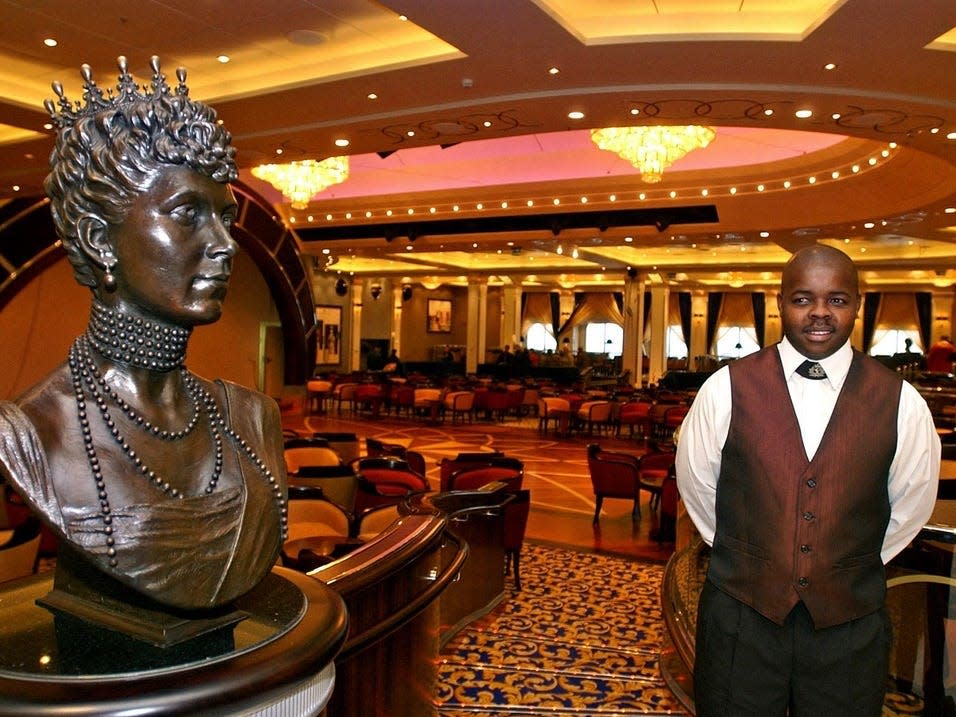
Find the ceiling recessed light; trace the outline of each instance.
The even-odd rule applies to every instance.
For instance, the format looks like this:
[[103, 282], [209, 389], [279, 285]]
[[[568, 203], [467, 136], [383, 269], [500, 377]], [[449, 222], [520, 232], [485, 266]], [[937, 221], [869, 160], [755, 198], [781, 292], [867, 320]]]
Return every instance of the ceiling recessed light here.
[[795, 112], [795, 117], [802, 119], [806, 119], [812, 117], [813, 113], [811, 109], [800, 109]]
[[338, 138], [334, 140], [335, 146], [340, 147], [347, 147], [350, 145], [350, 141], [345, 138]]
[[367, 96], [367, 99], [372, 100], [374, 100], [378, 99], [378, 95], [374, 92], [370, 92]]
[[218, 62], [222, 64], [226, 64], [229, 63], [231, 58], [227, 55], [225, 54], [221, 54], [216, 57]]
[[831, 71], [837, 68], [837, 64], [830, 62], [824, 65], [824, 69], [828, 71]]
[[629, 113], [633, 116], [640, 114], [640, 110], [636, 108], [632, 108]]
[[53, 38], [46, 38], [43, 40], [43, 44], [48, 47], [55, 47], [58, 45], [58, 41]]
[[551, 67], [550, 69], [549, 67], [548, 73], [552, 75], [556, 75], [560, 73], [560, 72], [559, 68], [555, 67]]
[[576, 120], [584, 119], [585, 114], [581, 111], [572, 111], [567, 114], [569, 119]]

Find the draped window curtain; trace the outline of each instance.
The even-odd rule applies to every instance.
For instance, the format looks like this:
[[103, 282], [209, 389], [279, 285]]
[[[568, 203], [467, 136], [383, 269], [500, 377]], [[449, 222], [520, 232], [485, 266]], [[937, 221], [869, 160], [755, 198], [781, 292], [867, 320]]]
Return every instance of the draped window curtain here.
[[525, 336], [532, 325], [538, 323], [543, 324], [547, 332], [553, 337], [555, 336], [555, 323], [551, 296], [557, 296], [547, 293], [523, 293], [522, 300], [521, 335]]
[[752, 299], [753, 317], [757, 343], [761, 348], [765, 346], [765, 305], [766, 301], [764, 292], [753, 292], [751, 295]]
[[706, 340], [709, 353], [715, 356], [715, 340], [717, 327], [724, 296], [723, 292], [711, 292], [708, 296], [708, 306], [706, 326]]
[[717, 342], [730, 330], [734, 327], [743, 327], [745, 332], [754, 343], [759, 343], [755, 328], [754, 303], [753, 294], [741, 293], [723, 293], [712, 339], [709, 345], [711, 354], [717, 354]]
[[889, 331], [895, 330], [917, 332], [924, 349], [928, 346], [931, 324], [931, 294], [927, 292], [887, 292], [881, 293], [871, 292], [866, 295], [865, 299], [868, 303], [872, 294], [879, 297], [874, 310], [870, 340], [866, 341], [868, 311], [865, 303], [864, 310], [864, 343], [866, 352], [881, 341]]
[[868, 353], [873, 343], [874, 333], [882, 295], [880, 292], [866, 292], [864, 296], [863, 317], [863, 352]]
[[692, 320], [692, 296], [690, 292], [679, 292], [677, 295], [680, 323], [685, 344], [686, 344], [689, 353], [690, 349], [691, 326]]
[[614, 323], [620, 326], [624, 326], [624, 318], [614, 294], [607, 292], [584, 293], [581, 300], [577, 305], [569, 318], [561, 328], [557, 337], [559, 345], [565, 338], [569, 338], [576, 327], [592, 323]]

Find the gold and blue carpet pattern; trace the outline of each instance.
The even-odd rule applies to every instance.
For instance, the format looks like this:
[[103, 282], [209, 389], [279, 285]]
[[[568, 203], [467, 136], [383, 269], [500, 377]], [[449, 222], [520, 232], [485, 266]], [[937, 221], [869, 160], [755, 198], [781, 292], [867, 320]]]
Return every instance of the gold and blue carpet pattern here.
[[507, 715], [613, 714], [680, 715], [688, 714], [665, 685], [657, 666], [663, 631], [659, 595], [662, 566], [526, 543], [522, 553], [522, 593], [514, 593], [489, 615], [458, 634], [442, 651], [437, 702], [440, 714], [446, 717], [460, 715], [497, 717]]
[[[522, 592], [513, 592], [490, 614], [463, 630], [442, 649], [436, 704], [440, 717], [492, 717], [560, 715], [600, 715], [618, 717], [637, 715], [689, 715], [664, 682], [657, 663], [664, 629], [659, 596], [663, 565], [526, 543], [522, 551]], [[882, 717], [924, 715], [922, 700], [891, 689], [887, 694]]]

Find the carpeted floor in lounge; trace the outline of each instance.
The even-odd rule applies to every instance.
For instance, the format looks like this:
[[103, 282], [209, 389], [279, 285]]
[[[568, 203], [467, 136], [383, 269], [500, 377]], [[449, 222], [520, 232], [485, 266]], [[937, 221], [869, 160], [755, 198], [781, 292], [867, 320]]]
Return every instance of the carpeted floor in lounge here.
[[442, 651], [436, 703], [443, 717], [566, 714], [662, 715], [687, 714], [664, 683], [657, 666], [663, 628], [659, 597], [662, 565], [527, 543], [522, 554], [522, 592], [510, 591], [509, 596], [494, 612], [460, 632]]

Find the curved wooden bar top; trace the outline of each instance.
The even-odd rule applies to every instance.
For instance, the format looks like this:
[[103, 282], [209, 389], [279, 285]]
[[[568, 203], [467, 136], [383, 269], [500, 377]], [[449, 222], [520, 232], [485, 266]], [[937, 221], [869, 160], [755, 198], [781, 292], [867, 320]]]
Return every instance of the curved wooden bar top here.
[[437, 657], [439, 650], [439, 595], [458, 575], [468, 554], [467, 546], [446, 530], [446, 519], [437, 513], [403, 516], [378, 537], [347, 555], [307, 574], [337, 591], [345, 602], [349, 615], [348, 636], [336, 660], [336, 686], [327, 709], [328, 717], [382, 714], [391, 717], [426, 717], [436, 713], [433, 701], [437, 680]]
[[273, 715], [317, 715], [328, 701], [334, 679], [333, 659], [344, 641], [348, 621], [343, 601], [334, 591], [306, 576], [279, 567], [235, 605], [246, 617], [217, 636], [198, 638], [182, 664], [172, 664], [168, 653], [101, 628], [66, 622], [35, 603], [52, 588], [52, 574], [44, 574], [5, 585], [0, 595], [0, 715], [14, 717], [67, 715], [104, 717], [124, 715], [256, 715], [266, 710]]

